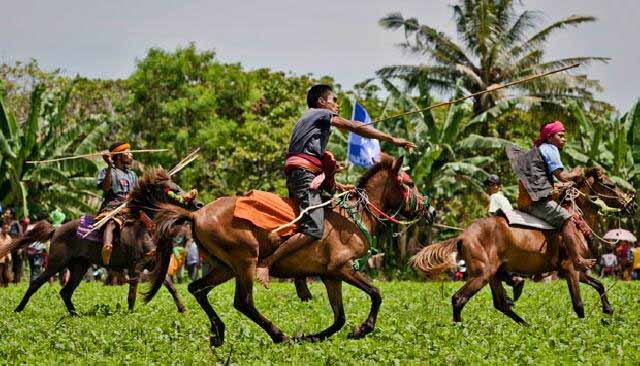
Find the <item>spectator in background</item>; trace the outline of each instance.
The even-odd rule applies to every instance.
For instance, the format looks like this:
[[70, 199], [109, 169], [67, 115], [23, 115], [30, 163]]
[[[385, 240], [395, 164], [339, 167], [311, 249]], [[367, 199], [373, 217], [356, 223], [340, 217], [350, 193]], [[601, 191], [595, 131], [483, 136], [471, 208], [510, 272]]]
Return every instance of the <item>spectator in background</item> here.
[[632, 277], [636, 280], [640, 280], [640, 242], [636, 242], [635, 246], [636, 247], [631, 250], [630, 251], [630, 257], [629, 259], [632, 264]]
[[617, 258], [619, 264], [620, 276], [623, 280], [627, 281], [631, 280], [631, 263], [629, 259], [629, 255], [632, 244], [631, 242], [620, 240], [618, 244], [615, 248], [615, 254]]
[[611, 249], [607, 249], [607, 253], [603, 254], [600, 259], [599, 263], [601, 267], [600, 276], [603, 277], [606, 275], [610, 275], [615, 276], [618, 269], [618, 260], [616, 256]]
[[[11, 265], [11, 260], [12, 258], [11, 253], [6, 253], [8, 254], [0, 259], [0, 286], [5, 287], [11, 282], [13, 278], [12, 274]], [[12, 239], [9, 233], [9, 224], [3, 221], [0, 230], [0, 246], [4, 245], [8, 245]]]
[[[12, 239], [16, 239], [22, 236], [23, 232], [21, 226], [15, 218], [14, 209], [9, 206], [3, 216], [4, 221], [9, 225], [9, 235]], [[22, 256], [23, 254], [21, 249], [16, 249], [11, 251], [12, 263], [12, 269], [13, 283], [17, 283], [21, 280], [23, 268], [23, 260]]]
[[187, 253], [186, 255], [186, 259], [185, 263], [190, 280], [194, 281], [198, 279], [198, 271], [200, 266], [200, 262], [199, 253], [197, 245], [193, 239], [191, 239], [187, 242], [186, 249]]
[[45, 253], [45, 244], [39, 241], [35, 241], [27, 247], [26, 251], [29, 264], [30, 273], [29, 282], [31, 283], [42, 273], [44, 265]]
[[[485, 192], [490, 195], [490, 202], [488, 211], [490, 215], [503, 215], [513, 210], [513, 208], [507, 197], [503, 193], [501, 187], [501, 180], [497, 175], [491, 174], [484, 182]], [[498, 271], [498, 277], [502, 279], [505, 283], [513, 288], [514, 301], [518, 300], [522, 293], [524, 284], [524, 279], [512, 273], [508, 273], [504, 269], [500, 268]], [[512, 303], [510, 299], [507, 300]]]

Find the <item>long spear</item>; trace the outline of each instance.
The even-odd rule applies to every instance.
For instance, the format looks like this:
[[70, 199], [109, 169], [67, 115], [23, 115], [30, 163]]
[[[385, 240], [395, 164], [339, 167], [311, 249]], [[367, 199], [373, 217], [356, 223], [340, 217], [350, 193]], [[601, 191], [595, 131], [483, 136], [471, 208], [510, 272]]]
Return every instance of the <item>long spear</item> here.
[[529, 76], [518, 80], [494, 87], [490, 87], [482, 91], [476, 92], [451, 101], [439, 103], [422, 109], [413, 110], [395, 115], [383, 118], [364, 124], [365, 126], [374, 124], [396, 118], [408, 115], [422, 112], [439, 107], [454, 104], [470, 98], [492, 92], [536, 79], [544, 77], [571, 69], [579, 67], [581, 64], [574, 64], [560, 69], [554, 70], [544, 73]]
[[133, 150], [118, 152], [100, 152], [73, 156], [56, 158], [52, 159], [37, 161], [26, 161], [26, 163], [34, 164], [55, 162], [60, 161], [77, 159], [93, 157], [102, 156], [107, 154], [112, 156], [115, 155], [122, 154], [126, 152], [135, 153], [146, 153], [161, 152], [168, 151], [168, 149], [141, 149], [137, 150]]

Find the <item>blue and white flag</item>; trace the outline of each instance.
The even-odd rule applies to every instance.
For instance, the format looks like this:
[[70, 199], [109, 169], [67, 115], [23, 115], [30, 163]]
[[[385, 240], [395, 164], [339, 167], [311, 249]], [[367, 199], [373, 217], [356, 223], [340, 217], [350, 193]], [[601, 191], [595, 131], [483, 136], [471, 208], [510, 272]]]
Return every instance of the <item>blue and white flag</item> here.
[[[348, 141], [348, 160], [354, 164], [365, 168], [369, 168], [376, 162], [380, 161], [381, 150], [380, 149], [379, 141], [375, 139], [365, 138], [358, 135], [350, 131]], [[364, 107], [355, 100], [352, 119], [356, 121], [360, 121], [366, 123], [370, 123], [371, 119]]]

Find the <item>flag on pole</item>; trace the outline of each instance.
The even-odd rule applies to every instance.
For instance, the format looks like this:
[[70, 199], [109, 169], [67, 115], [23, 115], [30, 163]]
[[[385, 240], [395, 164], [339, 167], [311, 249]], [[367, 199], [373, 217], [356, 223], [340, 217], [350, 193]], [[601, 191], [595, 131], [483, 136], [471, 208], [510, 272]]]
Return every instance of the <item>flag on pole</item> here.
[[[354, 164], [365, 168], [369, 168], [376, 162], [380, 161], [381, 150], [380, 149], [379, 141], [375, 139], [365, 138], [350, 131], [348, 141], [348, 160]], [[371, 119], [364, 107], [354, 100], [353, 114], [352, 119], [356, 121], [360, 121], [366, 123], [370, 123]]]

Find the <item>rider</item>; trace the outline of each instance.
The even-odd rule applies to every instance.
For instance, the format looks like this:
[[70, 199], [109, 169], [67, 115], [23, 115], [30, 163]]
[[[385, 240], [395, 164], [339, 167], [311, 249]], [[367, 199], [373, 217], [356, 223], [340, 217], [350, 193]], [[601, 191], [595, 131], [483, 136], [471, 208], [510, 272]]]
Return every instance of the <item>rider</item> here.
[[[98, 214], [97, 220], [107, 215], [125, 201], [128, 195], [137, 184], [138, 180], [136, 173], [128, 168], [133, 160], [129, 144], [124, 142], [115, 142], [109, 148], [109, 153], [103, 154], [103, 159], [107, 163], [107, 167], [101, 170], [98, 175], [97, 182], [97, 187], [103, 191], [103, 201]], [[113, 247], [113, 237], [116, 227], [124, 224], [125, 216], [123, 212], [120, 212], [107, 222], [104, 227], [103, 236], [103, 240], [102, 257], [104, 265], [108, 265]]]
[[[335, 162], [326, 148], [333, 126], [343, 130], [351, 131], [361, 136], [385, 141], [397, 146], [410, 149], [416, 146], [411, 142], [403, 139], [393, 137], [361, 122], [344, 119], [338, 115], [339, 109], [337, 97], [329, 85], [319, 84], [311, 87], [307, 94], [307, 104], [309, 108], [297, 122], [293, 130], [285, 164], [285, 173], [289, 195], [296, 203], [301, 211], [310, 206], [321, 204], [321, 187], [328, 187], [330, 191], [333, 187], [331, 174], [335, 172]], [[272, 264], [306, 245], [322, 238], [324, 233], [324, 209], [317, 209], [307, 212], [298, 225], [300, 231], [280, 244], [273, 254], [259, 262], [257, 268], [257, 278], [267, 288], [269, 281], [269, 269]]]
[[580, 256], [579, 251], [583, 244], [583, 240], [580, 235], [572, 214], [551, 198], [554, 187], [554, 178], [561, 182], [569, 182], [583, 175], [583, 171], [579, 166], [569, 173], [565, 172], [560, 156], [560, 152], [565, 144], [565, 127], [561, 121], [553, 121], [542, 126], [539, 137], [535, 142], [535, 147], [529, 152], [519, 154], [516, 147], [512, 146], [508, 152], [511, 161], [520, 179], [518, 205], [522, 210], [546, 221], [553, 226], [561, 230], [564, 245], [576, 270], [583, 271], [589, 269], [595, 264], [595, 260], [584, 259]]

